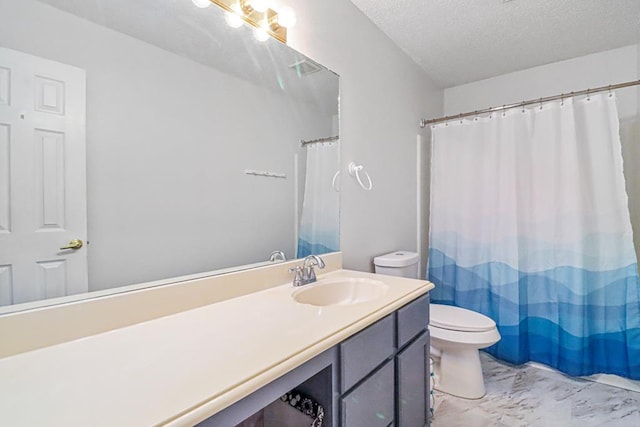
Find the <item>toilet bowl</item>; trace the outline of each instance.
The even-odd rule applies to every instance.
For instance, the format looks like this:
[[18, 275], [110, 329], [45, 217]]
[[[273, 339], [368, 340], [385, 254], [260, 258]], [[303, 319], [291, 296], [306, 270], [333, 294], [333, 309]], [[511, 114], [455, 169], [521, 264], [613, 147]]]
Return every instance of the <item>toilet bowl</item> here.
[[431, 356], [434, 362], [435, 384], [435, 389], [456, 396], [469, 399], [478, 399], [484, 396], [486, 392], [479, 355], [479, 349], [488, 347], [499, 341], [501, 337], [493, 320], [479, 313], [459, 307], [437, 304], [430, 304], [430, 323], [429, 328], [431, 339]]

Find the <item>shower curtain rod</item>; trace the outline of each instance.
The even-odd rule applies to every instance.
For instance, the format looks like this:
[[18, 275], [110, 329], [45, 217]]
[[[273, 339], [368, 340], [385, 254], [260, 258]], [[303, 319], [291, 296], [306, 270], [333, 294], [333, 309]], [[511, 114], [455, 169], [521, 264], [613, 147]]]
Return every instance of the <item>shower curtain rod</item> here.
[[618, 84], [605, 86], [592, 89], [588, 89], [580, 91], [560, 94], [560, 95], [545, 97], [533, 100], [524, 101], [519, 103], [515, 103], [498, 107], [492, 107], [480, 110], [432, 119], [420, 119], [420, 127], [423, 128], [428, 125], [471, 116], [499, 111], [541, 103], [576, 96], [593, 94], [598, 92], [609, 91], [616, 89], [639, 85], [640, 85], [640, 80], [636, 80]]
[[331, 136], [333, 137], [328, 137], [311, 140], [300, 140], [300, 145], [303, 146], [310, 144], [326, 142], [330, 142], [335, 141], [339, 139], [339, 136]]

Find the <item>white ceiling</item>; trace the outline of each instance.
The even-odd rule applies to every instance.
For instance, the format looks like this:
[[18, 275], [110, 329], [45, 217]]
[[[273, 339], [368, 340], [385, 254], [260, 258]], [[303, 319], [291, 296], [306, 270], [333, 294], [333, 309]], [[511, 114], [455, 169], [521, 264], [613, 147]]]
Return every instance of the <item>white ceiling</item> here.
[[640, 0], [393, 0], [351, 0], [359, 8], [442, 87], [450, 87], [515, 71], [640, 42]]

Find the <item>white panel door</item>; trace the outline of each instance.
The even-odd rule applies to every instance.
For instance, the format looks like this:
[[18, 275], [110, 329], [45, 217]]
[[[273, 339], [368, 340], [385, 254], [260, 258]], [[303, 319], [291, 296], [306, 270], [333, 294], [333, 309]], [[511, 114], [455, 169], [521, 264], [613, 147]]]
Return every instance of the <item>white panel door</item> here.
[[[5, 48], [0, 48], [0, 306], [87, 292], [88, 286], [86, 237], [87, 231], [86, 207], [85, 122], [85, 74], [84, 70]], [[61, 249], [76, 238], [84, 243], [80, 249]]]

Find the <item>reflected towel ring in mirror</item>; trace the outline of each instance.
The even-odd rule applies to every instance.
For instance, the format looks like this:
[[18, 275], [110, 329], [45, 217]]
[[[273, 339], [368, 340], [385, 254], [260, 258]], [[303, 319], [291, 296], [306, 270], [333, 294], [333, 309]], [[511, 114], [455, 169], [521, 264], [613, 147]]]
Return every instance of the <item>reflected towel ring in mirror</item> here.
[[332, 181], [332, 187], [335, 192], [339, 192], [340, 190], [339, 185], [339, 181], [338, 179], [340, 175], [340, 170], [338, 170], [334, 175]]
[[[362, 165], [356, 165], [355, 162], [350, 162], [348, 166], [348, 170], [350, 175], [355, 177], [360, 186], [366, 191], [370, 191], [372, 188], [372, 181], [369, 175], [364, 169]], [[361, 173], [365, 175], [368, 182], [367, 186], [364, 184], [360, 175]]]

